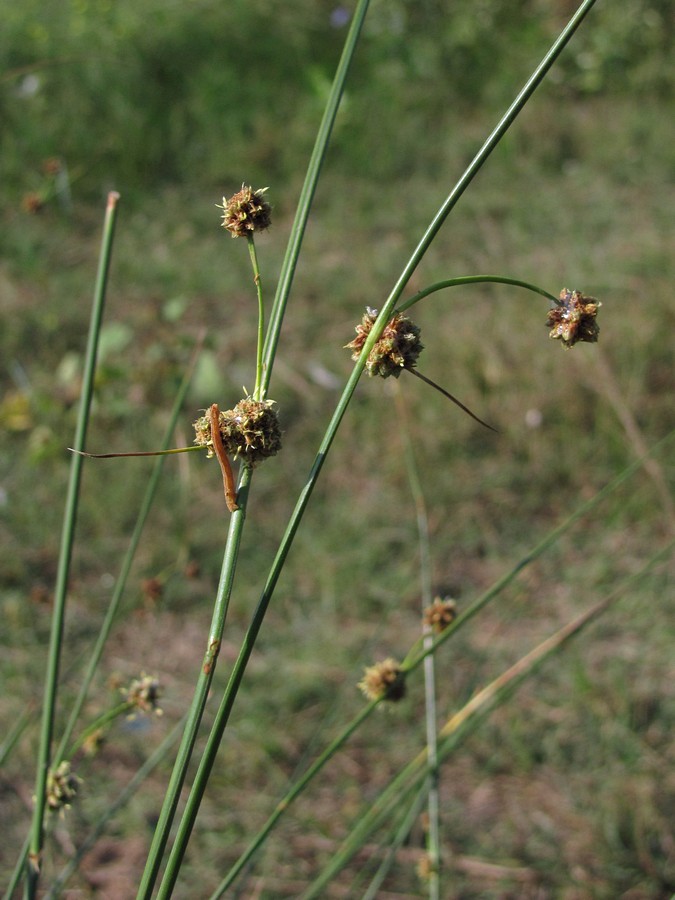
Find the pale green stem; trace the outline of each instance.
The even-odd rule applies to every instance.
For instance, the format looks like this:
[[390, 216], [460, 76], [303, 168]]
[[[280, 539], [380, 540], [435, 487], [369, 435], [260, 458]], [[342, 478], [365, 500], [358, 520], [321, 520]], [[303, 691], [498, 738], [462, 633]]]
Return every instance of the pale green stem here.
[[477, 275], [475, 276], [462, 276], [437, 282], [421, 290], [397, 307], [398, 312], [406, 311], [422, 299], [436, 292], [449, 288], [471, 284], [492, 283], [509, 285], [521, 287], [531, 292], [541, 295], [557, 305], [561, 304], [561, 300], [544, 289], [523, 280], [500, 276], [491, 276]]
[[[529, 565], [535, 561], [567, 531], [582, 516], [588, 513], [639, 469], [645, 459], [641, 459], [622, 472], [603, 489], [583, 504], [574, 514], [553, 530], [507, 573], [477, 599], [443, 634], [448, 636], [470, 621], [473, 617], [501, 592]], [[274, 812], [212, 896], [211, 900], [221, 896], [231, 885], [262, 844], [284, 812], [329, 760], [382, 701], [376, 700], [368, 703], [290, 790], [280, 802]], [[215, 754], [218, 748], [220, 735], [212, 730], [199, 769], [208, 765], [208, 757]], [[420, 654], [418, 641], [407, 655], [404, 667], [408, 672], [420, 665], [425, 654]], [[675, 431], [652, 448], [650, 454], [664, 448], [675, 435]], [[216, 717], [217, 722], [228, 699], [226, 693]], [[193, 803], [191, 794], [187, 804]], [[429, 649], [437, 649], [438, 643]]]
[[77, 869], [81, 860], [91, 849], [104, 832], [108, 823], [117, 812], [125, 806], [137, 791], [145, 779], [152, 771], [168, 754], [171, 747], [176, 741], [184, 724], [184, 717], [174, 727], [157, 748], [140, 767], [128, 784], [104, 813], [88, 835], [80, 845], [71, 859], [54, 881], [47, 896], [46, 900], [53, 900], [61, 895], [61, 889], [70, 877]]
[[376, 900], [380, 895], [380, 889], [396, 859], [396, 855], [410, 835], [415, 823], [423, 809], [428, 797], [427, 787], [422, 785], [406, 811], [403, 803], [399, 806], [406, 812], [397, 828], [393, 839], [377, 871], [371, 880], [367, 890], [362, 896], [362, 900]]
[[256, 364], [256, 377], [253, 398], [259, 401], [264, 400], [263, 376], [264, 374], [263, 353], [265, 333], [265, 317], [261, 279], [255, 244], [254, 236], [251, 232], [246, 238], [252, 265], [258, 303], [258, 322]]
[[[675, 542], [671, 541], [648, 561], [637, 573], [626, 579], [622, 585], [601, 601], [569, 623], [534, 649], [476, 695], [442, 727], [439, 748], [439, 761], [445, 760], [500, 705], [512, 696], [516, 689], [548, 659], [586, 626], [607, 610], [624, 593], [631, 588], [659, 561], [671, 553]], [[327, 885], [365, 843], [368, 837], [381, 822], [388, 820], [394, 807], [399, 808], [418, 787], [428, 773], [428, 756], [425, 749], [400, 771], [360, 819], [330, 863], [302, 896], [300, 900], [311, 900], [325, 895], [324, 891]]]
[[271, 313], [268, 333], [265, 340], [263, 386], [263, 395], [267, 393], [284, 316], [294, 277], [312, 202], [348, 74], [368, 8], [370, 0], [358, 0], [322, 118], [306, 173], [279, 278]]
[[[428, 814], [427, 851], [429, 863], [428, 893], [431, 900], [440, 900], [440, 867], [441, 863], [440, 830], [439, 769], [437, 763], [437, 709], [436, 698], [435, 657], [431, 654], [424, 659], [425, 717], [429, 766], [427, 809]], [[416, 512], [420, 561], [421, 597], [422, 611], [431, 605], [433, 600], [432, 581], [432, 568], [427, 508], [412, 441], [407, 407], [403, 399], [400, 384], [396, 382], [395, 398], [400, 426], [399, 430], [404, 448], [404, 460]], [[426, 623], [423, 627], [423, 646], [428, 649], [434, 641], [431, 630]]]
[[[131, 569], [155, 496], [165, 461], [161, 458], [156, 461], [149, 479], [130, 541], [119, 572], [110, 602], [100, 629], [85, 673], [81, 681], [77, 697], [70, 712], [68, 721], [55, 756], [54, 766], [58, 764], [62, 759], [85, 701], [121, 603]], [[163, 448], [167, 447], [171, 440], [205, 337], [205, 331], [199, 337], [186, 372], [177, 393], [162, 441]], [[163, 454], [174, 452], [164, 449], [158, 452]]]
[[227, 541], [205, 654], [203, 659], [183, 735], [156, 828], [137, 896], [149, 900], [160, 869], [162, 857], [167, 843], [211, 685], [216, 666], [232, 589], [245, 517], [248, 493], [252, 472], [251, 467], [244, 467], [237, 495], [239, 508], [231, 514]]
[[[171, 870], [165, 877], [164, 897], [168, 897], [178, 876], [180, 865], [220, 741], [225, 729], [250, 657], [281, 571], [335, 436], [372, 349], [384, 330], [406, 285], [450, 212], [541, 82], [596, 0], [585, 0], [576, 12], [468, 167], [430, 224], [383, 306], [367, 338], [322, 440], [313, 464], [283, 536], [227, 686], [224, 697], [213, 725], [200, 770], [201, 775], [193, 784], [194, 801], [184, 815], [180, 830], [181, 838], [172, 851]], [[263, 383], [266, 390], [270, 377], [283, 316], [315, 184], [308, 174], [292, 235], [275, 299], [265, 346]], [[360, 0], [347, 41], [355, 43], [367, 6], [367, 0]], [[139, 899], [149, 900], [148, 887], [155, 879], [160, 862], [156, 857], [159, 847], [153, 842], [152, 878], [145, 877]], [[318, 140], [311, 160], [318, 176], [326, 144]], [[345, 77], [348, 64], [346, 43], [338, 74]], [[321, 125], [326, 127], [326, 141], [333, 123], [327, 115]], [[339, 99], [332, 90], [330, 102], [336, 110]], [[162, 850], [167, 839], [168, 835], [163, 838]], [[166, 821], [162, 820], [162, 829], [166, 828]]]
[[[43, 844], [47, 778], [51, 760], [51, 748], [53, 735], [68, 583], [76, 523], [83, 458], [75, 453], [71, 460], [69, 480], [57, 572], [44, 694], [44, 700], [35, 785], [35, 800], [26, 874], [25, 895], [29, 900], [33, 900], [37, 895]], [[98, 270], [91, 315], [77, 425], [74, 444], [76, 451], [84, 449], [93, 393], [98, 345], [104, 306], [119, 195], [112, 191], [108, 196]]]

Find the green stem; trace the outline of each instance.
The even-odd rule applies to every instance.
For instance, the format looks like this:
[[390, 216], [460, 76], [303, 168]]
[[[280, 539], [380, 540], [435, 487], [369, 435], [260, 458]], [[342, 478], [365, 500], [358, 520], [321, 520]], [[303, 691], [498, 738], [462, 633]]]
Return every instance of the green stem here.
[[232, 589], [244, 523], [249, 488], [252, 472], [251, 467], [244, 467], [237, 495], [239, 508], [231, 514], [228, 536], [207, 644], [181, 742], [155, 831], [138, 893], [138, 900], [149, 900], [157, 878], [191, 757], [215, 670]]
[[[626, 579], [621, 586], [540, 644], [477, 694], [457, 713], [448, 720], [441, 730], [439, 748], [439, 761], [445, 760], [499, 706], [512, 696], [519, 686], [586, 626], [607, 610], [623, 594], [634, 586], [658, 562], [669, 555], [675, 542], [671, 541], [654, 555], [638, 572]], [[327, 885], [358, 851], [381, 822], [388, 820], [394, 807], [399, 808], [418, 787], [427, 774], [429, 762], [425, 749], [400, 771], [360, 819], [328, 865], [300, 899], [307, 900], [322, 896]]]
[[487, 283], [494, 283], [517, 286], [545, 297], [557, 305], [560, 305], [561, 300], [547, 291], [533, 284], [517, 279], [501, 276], [462, 276], [437, 282], [418, 292], [396, 308], [399, 313], [408, 309], [427, 296], [444, 289], [468, 284]]
[[[449, 213], [543, 79], [595, 0], [584, 1], [486, 141], [435, 216], [392, 290], [368, 336], [331, 419], [281, 541], [257, 606], [244, 639], [210, 734], [211, 758], [204, 755], [200, 778], [193, 783], [194, 800], [191, 805], [191, 818], [181, 830], [181, 840], [173, 846], [171, 867], [159, 896], [168, 897], [174, 885], [214, 760], [265, 615], [282, 569], [328, 453], [372, 349], [381, 336], [406, 285]], [[313, 194], [347, 70], [369, 1], [359, 0], [329, 101], [333, 117], [326, 112], [310, 163], [312, 173], [308, 172], [278, 286], [265, 345], [263, 387], [267, 390], [284, 312]], [[157, 848], [153, 842], [153, 883], [158, 869]], [[144, 876], [144, 884], [139, 896], [148, 900], [147, 890], [150, 880]]]
[[[128, 547], [119, 572], [110, 602], [76, 698], [70, 713], [68, 721], [55, 756], [56, 766], [62, 759], [85, 701], [121, 603], [131, 569], [155, 496], [165, 461], [161, 458], [156, 461], [151, 474]], [[177, 393], [169, 418], [162, 442], [164, 449], [170, 443], [205, 337], [205, 331], [198, 339], [188, 367]]]
[[[583, 504], [575, 513], [554, 529], [499, 580], [479, 597], [474, 602], [442, 635], [448, 636], [466, 624], [513, 581], [515, 577], [547, 550], [581, 517], [585, 515], [636, 472], [644, 462], [642, 458], [622, 472], [603, 489]], [[212, 896], [211, 900], [222, 895], [256, 852], [281, 816], [307, 785], [354, 732], [382, 701], [376, 700], [368, 704], [330, 745], [277, 805], [277, 808]], [[222, 734], [215, 731], [215, 723], [221, 721], [225, 713], [229, 699], [226, 692], [217, 714], [195, 782], [213, 759], [217, 751]], [[405, 669], [411, 671], [421, 664], [426, 655], [419, 653], [419, 641], [406, 656]], [[658, 443], [650, 451], [650, 455], [662, 449], [675, 435], [675, 431]], [[425, 642], [424, 646], [431, 654], [439, 647], [440, 641], [431, 645]], [[196, 816], [195, 800], [191, 794], [187, 801]]]
[[[427, 789], [427, 810], [428, 814], [427, 851], [429, 862], [429, 873], [428, 886], [430, 900], [440, 900], [440, 823], [439, 770], [437, 758], [437, 716], [435, 658], [431, 653], [424, 662], [425, 719], [429, 773]], [[403, 441], [404, 461], [416, 512], [420, 565], [422, 609], [430, 606], [433, 601], [431, 552], [430, 545], [428, 512], [412, 440], [408, 411], [398, 382], [395, 384], [395, 397], [400, 425], [399, 430]], [[425, 648], [433, 644], [433, 636], [429, 625], [424, 625], [423, 644]]]
[[348, 725], [328, 746], [280, 801], [265, 824], [211, 896], [209, 900], [214, 900], [222, 896], [233, 883], [261, 846], [277, 822], [295, 799], [301, 794], [309, 783], [360, 726], [363, 721], [368, 718], [380, 701], [370, 701], [354, 718]]
[[55, 768], [63, 758], [70, 760], [74, 757], [75, 753], [85, 744], [89, 737], [120, 716], [126, 714], [135, 707], [135, 703], [128, 701], [123, 701], [100, 716], [81, 733], [75, 742], [71, 745], [66, 754], [62, 754], [59, 759], [55, 756], [53, 767]]
[[253, 233], [247, 235], [247, 242], [253, 270], [258, 302], [258, 327], [256, 361], [256, 374], [255, 387], [253, 395], [254, 399], [260, 401], [264, 400], [263, 379], [263, 354], [265, 327], [265, 318], [261, 279]]
[[263, 395], [267, 394], [284, 316], [290, 293], [311, 206], [347, 77], [369, 4], [370, 0], [358, 0], [336, 72], [308, 166], [282, 267], [272, 308], [269, 327], [265, 342], [264, 358]]
[[125, 806], [134, 795], [147, 776], [167, 755], [172, 746], [177, 740], [184, 723], [184, 719], [178, 722], [157, 748], [142, 765], [134, 775], [128, 784], [105, 811], [64, 868], [51, 885], [46, 900], [53, 900], [61, 895], [61, 889], [78, 867], [80, 862], [85, 855], [95, 844], [116, 812]]
[[[46, 804], [46, 785], [50, 761], [56, 706], [60, 660], [63, 636], [67, 591], [77, 515], [83, 458], [76, 453], [71, 459], [70, 472], [58, 564], [44, 695], [44, 700], [35, 785], [35, 800], [26, 874], [25, 896], [31, 900], [37, 895], [44, 834], [44, 819]], [[84, 448], [93, 393], [98, 345], [104, 306], [119, 195], [112, 191], [108, 196], [98, 270], [91, 315], [79, 411], [74, 446], [78, 451]]]
[[510, 570], [458, 617], [429, 645], [423, 645], [423, 641], [418, 640], [408, 653], [402, 667], [407, 671], [413, 670], [427, 655], [432, 654], [460, 628], [476, 615], [492, 598], [510, 584], [522, 570], [554, 544], [572, 525], [613, 492], [639, 469], [644, 466], [645, 460], [665, 447], [675, 436], [675, 430], [651, 447], [647, 456], [637, 459], [622, 471], [603, 488], [577, 508], [569, 517], [547, 535]]

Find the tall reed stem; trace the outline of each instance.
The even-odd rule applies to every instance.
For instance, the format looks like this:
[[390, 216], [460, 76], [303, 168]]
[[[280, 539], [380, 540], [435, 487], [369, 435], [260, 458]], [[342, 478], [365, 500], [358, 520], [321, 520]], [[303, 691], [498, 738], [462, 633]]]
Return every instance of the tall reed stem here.
[[[76, 453], [72, 456], [59, 555], [44, 696], [35, 786], [35, 803], [26, 871], [25, 896], [31, 900], [37, 895], [43, 845], [47, 782], [53, 735], [68, 583], [77, 516], [83, 457]], [[99, 338], [103, 314], [119, 196], [115, 191], [108, 195], [98, 269], [91, 314], [74, 448], [79, 451], [84, 450], [93, 390]]]
[[[257, 606], [242, 644], [212, 728], [183, 816], [158, 897], [168, 898], [171, 894], [215, 757], [264, 618], [283, 566], [329, 451], [373, 347], [382, 334], [407, 283], [452, 209], [543, 79], [596, 1], [584, 0], [467, 168], [433, 219], [393, 288], [368, 336], [331, 419], [281, 541]], [[266, 392], [270, 377], [280, 330], [313, 194], [344, 81], [368, 4], [367, 0], [359, 0], [310, 165], [280, 278], [265, 345], [263, 384]], [[170, 811], [163, 809], [138, 899], [148, 900], [160, 865], [159, 853], [163, 851], [177, 803], [177, 792], [182, 784], [172, 780]], [[333, 109], [333, 119], [327, 112]]]

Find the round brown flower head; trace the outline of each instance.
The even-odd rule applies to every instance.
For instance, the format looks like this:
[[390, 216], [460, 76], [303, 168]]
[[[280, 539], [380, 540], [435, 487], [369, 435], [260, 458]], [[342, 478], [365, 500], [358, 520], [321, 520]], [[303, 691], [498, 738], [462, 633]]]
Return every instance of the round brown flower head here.
[[71, 772], [70, 763], [63, 760], [55, 771], [49, 770], [47, 778], [46, 792], [48, 808], [54, 811], [63, 810], [70, 807], [79, 787], [81, 780]]
[[397, 661], [392, 658], [388, 658], [365, 669], [364, 677], [358, 686], [368, 699], [372, 700], [379, 699], [384, 699], [392, 701], [399, 701], [405, 696], [405, 674]]
[[[370, 376], [378, 375], [385, 378], [391, 375], [397, 378], [404, 369], [413, 369], [423, 348], [419, 337], [421, 329], [405, 316], [397, 312], [386, 326], [382, 334], [370, 352], [366, 365], [366, 370]], [[367, 307], [361, 322], [355, 329], [357, 337], [344, 347], [352, 351], [352, 360], [358, 360], [365, 342], [378, 316], [378, 310]]]
[[[219, 416], [220, 430], [224, 448], [227, 454], [240, 458], [248, 465], [254, 466], [279, 452], [281, 448], [281, 432], [276, 411], [273, 409], [274, 400], [258, 401], [246, 396], [232, 410], [220, 411]], [[209, 456], [213, 455], [210, 418], [203, 415], [194, 424], [196, 434], [195, 443], [207, 447]]]
[[[127, 689], [120, 689], [127, 703], [131, 704], [134, 708], [146, 713], [153, 711], [160, 717], [163, 713], [159, 706], [160, 690], [159, 680], [142, 673], [140, 679], [134, 679]], [[135, 715], [132, 710], [131, 716]]]
[[546, 324], [551, 330], [549, 335], [551, 339], [560, 339], [566, 349], [570, 349], [577, 341], [592, 342], [597, 342], [599, 333], [599, 327], [596, 320], [597, 312], [601, 304], [596, 298], [586, 296], [578, 291], [572, 291], [564, 287], [559, 296], [560, 304], [549, 311]]
[[264, 195], [268, 188], [253, 190], [250, 186], [242, 185], [242, 189], [230, 198], [223, 198], [223, 220], [222, 225], [231, 233], [232, 237], [245, 237], [264, 230], [271, 225], [271, 208]]
[[446, 629], [455, 619], [457, 615], [457, 605], [455, 601], [449, 598], [443, 599], [439, 598], [435, 598], [432, 604], [424, 609], [423, 616], [424, 624], [431, 628], [435, 632], [439, 633]]

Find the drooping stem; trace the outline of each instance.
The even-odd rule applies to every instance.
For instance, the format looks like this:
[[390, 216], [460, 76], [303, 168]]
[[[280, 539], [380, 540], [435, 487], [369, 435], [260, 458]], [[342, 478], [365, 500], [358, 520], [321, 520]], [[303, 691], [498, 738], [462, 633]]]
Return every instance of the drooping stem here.
[[493, 283], [517, 286], [545, 297], [557, 305], [561, 305], [561, 300], [544, 289], [531, 283], [518, 279], [502, 276], [476, 275], [474, 276], [462, 276], [437, 282], [419, 291], [397, 307], [397, 312], [402, 312], [410, 308], [424, 298], [436, 292], [449, 288], [470, 284]]
[[453, 395], [414, 368], [407, 368], [407, 371], [431, 386], [454, 403], [465, 412], [473, 419], [480, 424], [492, 431], [498, 433], [496, 429], [481, 419]]

